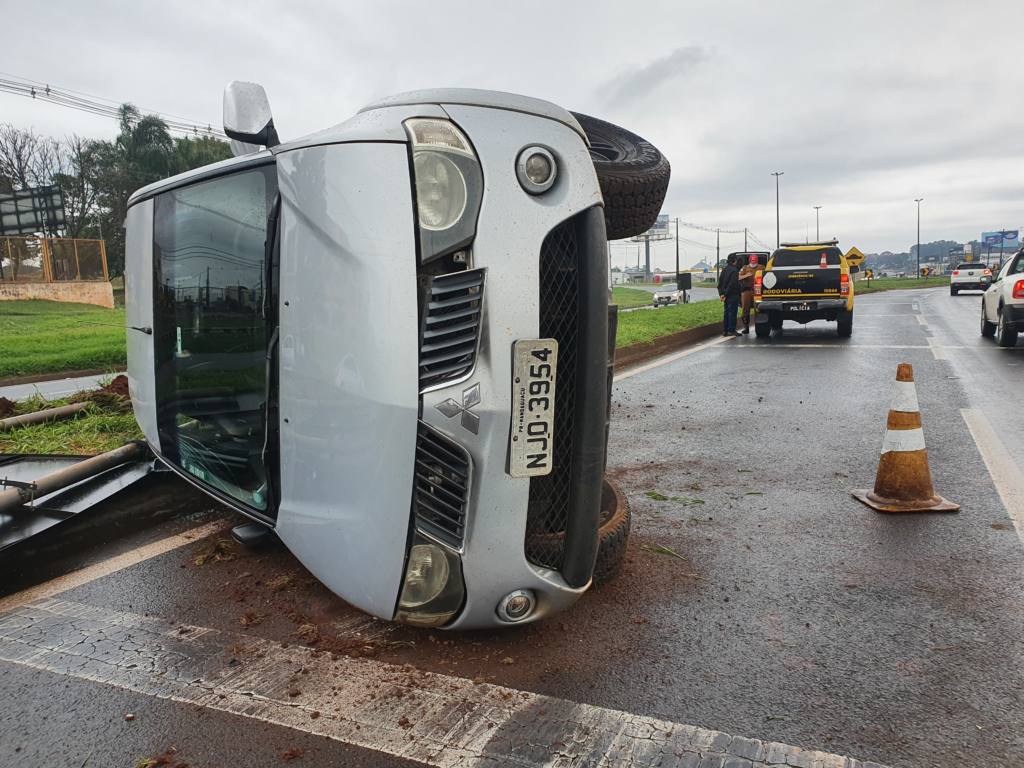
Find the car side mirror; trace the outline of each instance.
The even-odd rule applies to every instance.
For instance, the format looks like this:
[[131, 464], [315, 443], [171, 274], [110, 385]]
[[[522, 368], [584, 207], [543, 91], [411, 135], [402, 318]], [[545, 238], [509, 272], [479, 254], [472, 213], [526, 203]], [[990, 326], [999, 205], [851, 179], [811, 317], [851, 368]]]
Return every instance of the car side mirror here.
[[223, 99], [223, 121], [225, 134], [231, 139], [232, 150], [235, 156], [256, 151], [261, 147], [269, 148], [278, 145], [280, 141], [274, 125], [269, 100], [263, 87], [259, 84], [242, 81], [232, 81], [225, 87]]

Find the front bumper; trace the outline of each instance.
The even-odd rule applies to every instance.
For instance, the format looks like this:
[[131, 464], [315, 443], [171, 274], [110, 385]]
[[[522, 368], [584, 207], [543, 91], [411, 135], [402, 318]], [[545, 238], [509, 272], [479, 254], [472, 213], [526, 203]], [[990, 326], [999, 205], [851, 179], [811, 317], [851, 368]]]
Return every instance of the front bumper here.
[[[533, 591], [537, 605], [529, 621], [553, 614], [574, 602], [589, 584], [596, 553], [607, 405], [607, 266], [600, 192], [587, 148], [576, 134], [558, 123], [515, 113], [445, 104], [445, 110], [473, 142], [481, 163], [486, 186], [472, 249], [473, 268], [486, 270], [477, 365], [466, 379], [422, 393], [420, 418], [427, 426], [463, 447], [471, 457], [472, 469], [461, 558], [466, 592], [465, 605], [448, 627], [460, 629], [502, 626], [495, 609], [504, 596], [521, 588]], [[559, 339], [554, 438], [554, 472], [545, 478], [513, 478], [507, 472], [512, 406], [513, 343], [517, 340], [549, 337]], [[560, 162], [556, 185], [539, 199], [527, 196], [510, 170], [525, 141], [550, 147]], [[539, 564], [527, 554], [527, 532], [552, 502], [565, 511], [563, 555], [558, 563]], [[574, 289], [578, 297], [576, 307], [562, 306], [576, 322], [571, 330], [549, 310]], [[474, 433], [445, 402], [465, 403], [464, 395], [472, 390]], [[543, 261], [552, 258], [562, 262], [546, 272]], [[575, 262], [577, 271], [567, 268], [566, 257]]]

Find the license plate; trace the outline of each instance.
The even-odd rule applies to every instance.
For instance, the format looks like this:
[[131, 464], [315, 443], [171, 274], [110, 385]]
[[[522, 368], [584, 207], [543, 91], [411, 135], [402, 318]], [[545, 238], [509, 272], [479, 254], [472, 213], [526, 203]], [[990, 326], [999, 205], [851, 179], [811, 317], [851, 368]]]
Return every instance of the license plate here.
[[509, 455], [509, 474], [514, 477], [527, 477], [545, 475], [552, 471], [553, 443], [553, 432], [558, 344], [555, 339], [517, 340], [513, 348], [513, 408]]

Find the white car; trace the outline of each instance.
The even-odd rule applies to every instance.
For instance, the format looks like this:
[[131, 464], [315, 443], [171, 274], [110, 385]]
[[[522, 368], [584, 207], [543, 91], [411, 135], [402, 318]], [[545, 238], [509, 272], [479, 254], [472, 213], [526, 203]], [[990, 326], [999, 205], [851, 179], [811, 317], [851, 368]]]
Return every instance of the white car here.
[[981, 315], [981, 334], [986, 337], [995, 337], [1000, 347], [1012, 347], [1016, 345], [1019, 332], [1024, 330], [1024, 248], [1004, 264], [983, 296]]
[[989, 286], [992, 276], [991, 269], [982, 264], [968, 262], [959, 264], [952, 272], [950, 278], [950, 295], [956, 296], [961, 290], [984, 290]]
[[678, 290], [674, 285], [669, 287], [664, 287], [653, 294], [652, 305], [655, 308], [672, 304], [676, 304], [685, 303], [686, 299], [685, 292]]

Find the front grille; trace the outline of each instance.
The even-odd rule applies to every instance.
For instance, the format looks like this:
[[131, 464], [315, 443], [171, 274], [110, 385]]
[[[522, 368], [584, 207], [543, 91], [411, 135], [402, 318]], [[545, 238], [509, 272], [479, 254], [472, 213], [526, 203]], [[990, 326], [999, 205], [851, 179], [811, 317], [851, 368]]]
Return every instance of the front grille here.
[[528, 560], [537, 565], [557, 570], [561, 568], [565, 552], [564, 537], [572, 500], [572, 468], [576, 405], [580, 299], [579, 250], [575, 219], [564, 222], [549, 233], [541, 245], [539, 280], [539, 337], [556, 339], [558, 343], [552, 473], [531, 478], [527, 516], [525, 551]]
[[464, 449], [420, 423], [418, 429], [414, 478], [414, 515], [417, 529], [454, 549], [461, 549], [464, 541], [470, 472], [470, 463], [468, 455]]
[[470, 372], [475, 364], [480, 330], [481, 304], [484, 275], [483, 270], [477, 269], [439, 276], [432, 279], [424, 310], [420, 344], [419, 383], [421, 391], [457, 380]]

